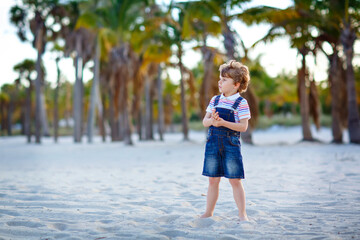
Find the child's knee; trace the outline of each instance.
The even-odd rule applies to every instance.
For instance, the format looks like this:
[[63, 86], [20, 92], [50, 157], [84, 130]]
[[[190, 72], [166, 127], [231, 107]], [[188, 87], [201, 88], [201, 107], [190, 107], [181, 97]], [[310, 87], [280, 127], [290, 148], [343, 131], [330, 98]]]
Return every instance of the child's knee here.
[[229, 179], [230, 184], [234, 187], [240, 186], [241, 184], [241, 179]]
[[213, 186], [219, 185], [220, 181], [221, 178], [219, 177], [209, 177], [209, 185], [215, 185]]

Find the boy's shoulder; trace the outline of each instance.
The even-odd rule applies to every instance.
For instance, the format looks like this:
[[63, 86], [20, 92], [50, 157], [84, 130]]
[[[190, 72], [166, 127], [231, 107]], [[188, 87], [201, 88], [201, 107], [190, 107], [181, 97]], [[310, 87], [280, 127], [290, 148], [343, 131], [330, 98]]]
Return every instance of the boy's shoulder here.
[[214, 102], [216, 98], [222, 96], [220, 95], [215, 95], [211, 98], [211, 103], [213, 100]]

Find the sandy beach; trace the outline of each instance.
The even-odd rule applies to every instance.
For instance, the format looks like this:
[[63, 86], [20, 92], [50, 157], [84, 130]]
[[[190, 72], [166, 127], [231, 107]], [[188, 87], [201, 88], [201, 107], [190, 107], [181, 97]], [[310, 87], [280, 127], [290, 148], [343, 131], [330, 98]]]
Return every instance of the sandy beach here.
[[246, 178], [243, 182], [246, 191], [249, 222], [239, 222], [231, 187], [226, 179], [221, 180], [220, 195], [213, 218], [199, 219], [206, 206], [207, 178], [201, 175], [205, 142], [205, 132], [190, 132], [190, 142], [182, 142], [182, 134], [165, 134], [165, 141], [138, 142], [134, 136], [135, 146], [126, 146], [122, 143], [102, 143], [98, 137], [93, 144], [88, 144], [85, 137], [82, 144], [74, 144], [71, 137], [62, 137], [56, 145], [51, 138], [44, 138], [42, 145], [26, 144], [26, 137], [0, 137], [0, 239], [220, 239], [224, 240], [237, 239], [360, 239], [360, 146], [346, 143], [342, 145], [330, 144], [331, 130], [325, 128], [313, 134], [323, 142], [301, 143], [301, 131], [299, 127], [274, 127], [270, 129], [254, 132], [254, 145], [242, 145]]

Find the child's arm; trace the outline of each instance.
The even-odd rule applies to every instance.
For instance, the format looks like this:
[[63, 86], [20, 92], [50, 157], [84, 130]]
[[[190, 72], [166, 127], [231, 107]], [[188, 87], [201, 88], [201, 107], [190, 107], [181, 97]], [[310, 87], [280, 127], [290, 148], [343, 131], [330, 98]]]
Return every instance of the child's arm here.
[[213, 118], [211, 113], [207, 112], [206, 113], [206, 114], [203, 120], [203, 126], [206, 127], [211, 127], [209, 126], [213, 125]]
[[230, 129], [236, 131], [240, 132], [244, 132], [247, 130], [248, 126], [248, 118], [244, 119], [241, 119], [239, 123], [237, 123], [226, 121], [219, 117], [213, 122], [213, 125], [216, 127], [222, 126]]

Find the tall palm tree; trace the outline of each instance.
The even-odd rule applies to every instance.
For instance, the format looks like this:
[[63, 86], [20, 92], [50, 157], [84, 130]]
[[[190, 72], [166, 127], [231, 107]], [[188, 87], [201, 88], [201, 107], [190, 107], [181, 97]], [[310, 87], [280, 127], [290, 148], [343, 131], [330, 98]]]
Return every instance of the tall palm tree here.
[[58, 34], [60, 38], [65, 39], [64, 56], [67, 57], [73, 56], [75, 71], [75, 83], [73, 91], [73, 106], [74, 132], [73, 134], [74, 142], [81, 142], [83, 133], [83, 121], [84, 105], [83, 98], [84, 94], [83, 73], [84, 68], [87, 62], [91, 61], [93, 54], [93, 50], [95, 35], [90, 31], [82, 27], [76, 27], [77, 21], [81, 13], [81, 5], [84, 2], [74, 1], [70, 1], [60, 5], [61, 9], [58, 14], [62, 17], [58, 19], [67, 19], [67, 21], [61, 21], [57, 23], [60, 24], [61, 28]]
[[[343, 129], [347, 127], [347, 119], [348, 111], [346, 97], [347, 99], [346, 78], [343, 60], [340, 55], [341, 44], [340, 39], [341, 31], [340, 27], [342, 19], [339, 17], [341, 6], [336, 6], [341, 3], [334, 5], [337, 1], [326, 2], [314, 1], [312, 3], [316, 12], [311, 13], [311, 17], [318, 16], [316, 21], [313, 21], [313, 25], [318, 29], [319, 34], [315, 39], [315, 47], [323, 52], [329, 61], [329, 68], [328, 79], [330, 88], [331, 98], [332, 131], [333, 138], [332, 142], [337, 143], [343, 143]], [[323, 47], [325, 43], [329, 44], [332, 49], [331, 53], [326, 52]]]
[[202, 52], [203, 72], [204, 70], [203, 78], [200, 90], [200, 102], [201, 114], [204, 115], [207, 104], [209, 104], [211, 97], [218, 92], [217, 81], [217, 67], [219, 59], [223, 58], [217, 49], [207, 46], [207, 41], [209, 36], [218, 37], [221, 33], [221, 23], [214, 18], [214, 14], [209, 7], [209, 6], [199, 1], [192, 2], [188, 2], [184, 3], [186, 9], [184, 19], [182, 36], [186, 40], [190, 40], [194, 39], [199, 42], [199, 45], [194, 48], [198, 49]]
[[[172, 31], [172, 41], [177, 50], [176, 55], [178, 59], [177, 65], [180, 71], [181, 106], [182, 125], [183, 137], [184, 142], [189, 140], [188, 134], [189, 130], [188, 124], [187, 106], [186, 95], [185, 76], [186, 68], [184, 67], [183, 60], [184, 49], [183, 48], [184, 36], [183, 34], [185, 21], [184, 20], [188, 5], [183, 3], [177, 3], [171, 4], [169, 9], [176, 9], [177, 13], [177, 17], [169, 20], [167, 25]], [[168, 12], [171, 13], [171, 11]]]
[[93, 45], [95, 49], [95, 53], [93, 58], [94, 66], [93, 70], [94, 76], [92, 82], [91, 94], [90, 101], [89, 111], [87, 124], [87, 128], [88, 142], [91, 143], [93, 138], [94, 125], [95, 117], [95, 106], [99, 107], [98, 108], [98, 113], [100, 122], [102, 123], [103, 112], [100, 94], [99, 84], [100, 78], [101, 47], [101, 42], [102, 38], [104, 38], [102, 29], [104, 28], [100, 18], [92, 11], [96, 11], [96, 2], [90, 2], [90, 7], [87, 7], [88, 9], [82, 13], [77, 22], [76, 28], [84, 27], [92, 31], [96, 35], [95, 39], [95, 43]]
[[31, 134], [32, 110], [32, 100], [31, 98], [33, 86], [33, 81], [31, 78], [32, 73], [35, 72], [35, 61], [29, 59], [25, 59], [25, 60], [15, 65], [13, 69], [19, 73], [19, 79], [28, 81], [28, 86], [26, 90], [25, 111], [25, 134], [27, 137], [27, 142], [29, 143], [31, 142], [31, 138], [32, 132]]
[[[0, 124], [1, 126], [0, 131], [0, 135], [3, 135], [3, 133], [8, 127], [7, 121], [7, 117], [8, 111], [7, 112], [9, 101], [9, 96], [7, 93], [3, 91], [3, 85], [0, 90]], [[4, 134], [5, 136], [5, 133]]]
[[8, 136], [12, 136], [12, 128], [14, 111], [16, 110], [15, 108], [17, 104], [18, 98], [18, 92], [19, 79], [16, 79], [14, 83], [15, 84], [4, 84], [1, 88], [1, 92], [4, 93], [2, 101], [3, 103], [3, 107], [5, 107], [5, 114], [3, 115], [4, 119], [4, 126], [6, 126], [7, 134]]
[[273, 40], [278, 37], [284, 36], [290, 36], [291, 46], [297, 49], [299, 54], [301, 55], [301, 67], [298, 71], [298, 92], [300, 104], [300, 108], [302, 119], [302, 132], [304, 141], [313, 141], [313, 139], [310, 128], [310, 116], [309, 99], [306, 85], [309, 80], [309, 76], [306, 64], [306, 57], [312, 50], [309, 44], [315, 41], [311, 34], [312, 28], [311, 22], [315, 19], [310, 18], [308, 12], [310, 12], [311, 7], [309, 2], [304, 2], [295, 0], [294, 5], [286, 9], [280, 9], [262, 6], [249, 9], [238, 15], [246, 24], [258, 23], [263, 22], [272, 24], [272, 26], [268, 33], [260, 40], [256, 43], [254, 45], [261, 41]]
[[[344, 9], [343, 26], [340, 39], [344, 48], [344, 52], [346, 57], [346, 70], [348, 98], [348, 128], [349, 132], [350, 142], [360, 144], [360, 118], [357, 104], [356, 100], [356, 96], [355, 79], [353, 66], [352, 62], [354, 54], [354, 44], [360, 29], [358, 22], [360, 21], [360, 3], [356, 1], [345, 0]], [[354, 10], [356, 11], [350, 11], [350, 7]], [[350, 1], [353, 4], [350, 6]], [[350, 13], [355, 12], [355, 15]]]
[[131, 33], [138, 21], [143, 19], [144, 8], [146, 3], [151, 3], [152, 1], [139, 0], [130, 2], [122, 0], [116, 0], [112, 1], [97, 1], [95, 7], [92, 11], [97, 20], [95, 23], [102, 23], [96, 27], [101, 29], [103, 40], [107, 40], [104, 47], [107, 52], [108, 71], [110, 71], [110, 79], [108, 83], [110, 87], [112, 99], [110, 107], [115, 107], [111, 112], [114, 114], [115, 120], [112, 128], [113, 132], [113, 140], [119, 140], [124, 138], [126, 144], [132, 145], [131, 134], [131, 124], [128, 103], [128, 87], [134, 78], [135, 72], [133, 68], [133, 64], [137, 57], [134, 53], [131, 44]]
[[58, 132], [59, 122], [58, 124], [59, 117], [58, 102], [59, 94], [60, 82], [61, 74], [59, 65], [60, 57], [56, 57], [56, 59], [57, 77], [56, 85], [54, 97], [54, 118], [53, 122], [54, 132], [54, 141], [57, 142], [58, 140]]
[[[360, 18], [359, 11], [360, 5], [358, 1], [340, 1], [336, 0], [330, 1], [321, 1], [315, 0], [312, 4], [322, 17], [321, 20], [315, 22], [316, 27], [321, 31], [317, 39], [317, 44], [324, 53], [328, 56], [330, 64], [329, 73], [329, 80], [332, 98], [332, 117], [333, 141], [339, 143], [343, 142], [342, 135], [342, 129], [348, 127], [349, 131], [350, 141], [355, 143], [360, 140], [360, 122], [356, 101], [355, 85], [352, 62], [354, 41], [359, 30], [358, 22]], [[333, 51], [330, 55], [320, 47], [322, 42], [328, 42], [332, 47]], [[340, 54], [341, 44], [343, 47], [346, 63], [344, 64]], [[346, 70], [343, 68], [346, 64]]]
[[[135, 63], [135, 78], [133, 83], [134, 95], [133, 101], [134, 117], [136, 119], [140, 139], [143, 139], [141, 129], [145, 129], [145, 139], [148, 140], [154, 139], [153, 132], [153, 100], [156, 87], [158, 86], [157, 92], [158, 105], [158, 128], [161, 141], [163, 138], [163, 117], [162, 101], [163, 90], [162, 92], [161, 64], [165, 64], [168, 63], [172, 53], [171, 50], [171, 39], [168, 32], [165, 27], [165, 24], [168, 19], [166, 12], [162, 11], [158, 5], [154, 4], [149, 6], [148, 10], [142, 22], [136, 25], [132, 33], [132, 46], [138, 57]], [[141, 120], [143, 114], [141, 112], [142, 99], [141, 94], [144, 92], [145, 98], [145, 121]], [[145, 122], [145, 126], [141, 128], [142, 122]]]
[[52, 31], [46, 31], [52, 27], [47, 25], [47, 20], [59, 3], [57, 0], [45, 1], [28, 1], [24, 0], [21, 5], [16, 5], [11, 8], [10, 13], [11, 17], [10, 18], [11, 22], [17, 27], [19, 38], [23, 41], [27, 41], [26, 32], [30, 29], [34, 37], [33, 46], [37, 51], [37, 55], [36, 67], [37, 77], [35, 81], [36, 100], [35, 123], [36, 127], [35, 128], [36, 143], [41, 143], [41, 129], [45, 130], [45, 134], [47, 134], [47, 123], [45, 111], [42, 105], [45, 101], [43, 97], [41, 86], [43, 81], [44, 74], [41, 67], [42, 57], [43, 53], [44, 53], [47, 40], [50, 36], [47, 34], [52, 34]]

